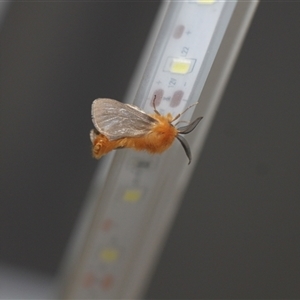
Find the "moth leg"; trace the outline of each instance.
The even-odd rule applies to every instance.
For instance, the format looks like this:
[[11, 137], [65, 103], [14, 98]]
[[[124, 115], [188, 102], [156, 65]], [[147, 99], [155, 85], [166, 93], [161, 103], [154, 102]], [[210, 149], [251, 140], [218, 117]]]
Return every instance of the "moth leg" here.
[[179, 121], [173, 125], [176, 127], [179, 123], [185, 123], [189, 124], [190, 122], [182, 120], [183, 121]]
[[97, 158], [98, 159], [103, 155], [105, 154], [105, 149], [107, 145], [107, 138], [103, 135], [99, 133], [97, 135], [96, 133], [94, 140], [91, 142], [93, 143], [92, 150], [93, 157]]
[[92, 153], [93, 151], [93, 156], [96, 158], [100, 158], [102, 155], [101, 150], [103, 147], [103, 143], [100, 141], [96, 142], [93, 146]]

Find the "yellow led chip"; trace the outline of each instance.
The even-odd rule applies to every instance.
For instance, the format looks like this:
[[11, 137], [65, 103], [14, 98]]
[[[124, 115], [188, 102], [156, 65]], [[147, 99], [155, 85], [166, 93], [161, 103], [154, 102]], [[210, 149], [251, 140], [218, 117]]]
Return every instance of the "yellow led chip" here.
[[130, 189], [126, 190], [123, 196], [123, 199], [124, 201], [133, 203], [139, 201], [142, 195], [142, 191], [137, 189]]
[[198, 3], [203, 4], [212, 4], [216, 2], [216, 0], [198, 0]]
[[189, 72], [191, 65], [191, 61], [186, 59], [173, 59], [170, 67], [170, 71], [173, 73], [181, 74], [185, 74]]
[[113, 262], [117, 260], [119, 256], [119, 251], [115, 248], [110, 247], [103, 249], [100, 253], [100, 259], [105, 262], [109, 263]]

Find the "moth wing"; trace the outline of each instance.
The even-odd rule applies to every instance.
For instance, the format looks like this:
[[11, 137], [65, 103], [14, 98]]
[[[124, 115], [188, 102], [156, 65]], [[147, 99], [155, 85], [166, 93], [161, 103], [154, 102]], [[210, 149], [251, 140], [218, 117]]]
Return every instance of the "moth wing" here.
[[110, 140], [115, 140], [126, 137], [139, 137], [144, 135], [149, 132], [154, 124], [158, 121], [151, 117], [141, 110], [134, 106], [128, 104], [124, 104], [116, 100], [103, 98], [100, 98], [93, 101], [92, 106], [92, 120], [95, 127], [98, 131], [104, 135]]

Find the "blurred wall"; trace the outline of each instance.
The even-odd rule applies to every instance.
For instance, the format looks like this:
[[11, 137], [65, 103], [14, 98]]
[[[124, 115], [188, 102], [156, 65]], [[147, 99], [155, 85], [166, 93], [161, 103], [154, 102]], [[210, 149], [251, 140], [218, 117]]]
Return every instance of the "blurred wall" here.
[[90, 112], [91, 101], [99, 97], [108, 97], [122, 100], [160, 2], [116, 2], [50, 2], [46, 3], [32, 2], [11, 4], [0, 34], [0, 72], [1, 150], [0, 168], [1, 172], [0, 201], [0, 260], [51, 273], [55, 272], [82, 204], [97, 163], [91, 156], [89, 132], [92, 127]]

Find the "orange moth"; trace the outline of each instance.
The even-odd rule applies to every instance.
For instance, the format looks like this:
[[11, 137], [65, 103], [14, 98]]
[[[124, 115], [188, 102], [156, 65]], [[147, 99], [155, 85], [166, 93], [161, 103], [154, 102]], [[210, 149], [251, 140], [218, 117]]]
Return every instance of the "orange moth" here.
[[154, 113], [149, 115], [133, 105], [125, 104], [112, 99], [101, 98], [93, 101], [91, 113], [92, 115], [92, 121], [95, 127], [90, 133], [90, 137], [92, 144], [92, 153], [94, 158], [98, 159], [113, 150], [123, 148], [131, 148], [139, 151], [143, 150], [153, 154], [161, 153], [168, 149], [173, 143], [175, 138], [179, 140], [185, 151], [190, 163], [191, 161], [191, 152], [188, 143], [180, 134], [186, 134], [192, 131], [203, 118], [199, 117], [188, 125], [177, 128], [172, 123], [176, 120], [186, 111], [192, 106], [189, 107], [182, 113], [174, 117], [169, 113], [165, 115], [161, 115], [156, 109], [155, 104], [155, 97], [153, 103], [154, 109]]

